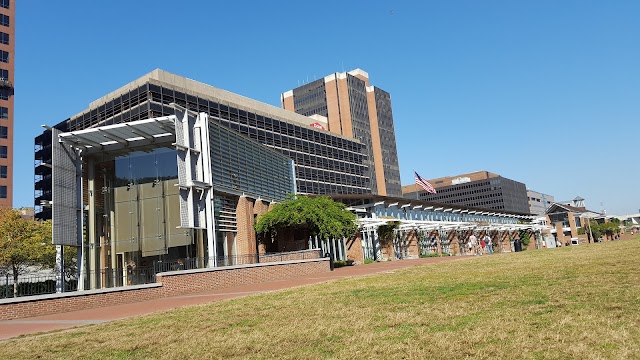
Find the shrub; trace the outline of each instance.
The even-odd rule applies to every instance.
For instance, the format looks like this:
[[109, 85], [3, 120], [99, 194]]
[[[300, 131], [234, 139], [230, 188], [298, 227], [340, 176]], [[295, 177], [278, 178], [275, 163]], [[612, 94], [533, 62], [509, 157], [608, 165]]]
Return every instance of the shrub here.
[[437, 253], [430, 253], [428, 254], [420, 254], [420, 258], [426, 258], [435, 257], [439, 257], [442, 256]]
[[347, 265], [346, 261], [342, 260], [338, 260], [334, 261], [334, 268], [336, 268], [343, 267]]

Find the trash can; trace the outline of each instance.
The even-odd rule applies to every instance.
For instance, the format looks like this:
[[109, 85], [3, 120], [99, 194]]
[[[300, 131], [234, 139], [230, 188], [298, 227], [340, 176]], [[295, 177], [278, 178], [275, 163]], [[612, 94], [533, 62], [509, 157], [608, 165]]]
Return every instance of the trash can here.
[[514, 248], [515, 252], [521, 252], [522, 250], [522, 244], [520, 239], [516, 239], [514, 242]]

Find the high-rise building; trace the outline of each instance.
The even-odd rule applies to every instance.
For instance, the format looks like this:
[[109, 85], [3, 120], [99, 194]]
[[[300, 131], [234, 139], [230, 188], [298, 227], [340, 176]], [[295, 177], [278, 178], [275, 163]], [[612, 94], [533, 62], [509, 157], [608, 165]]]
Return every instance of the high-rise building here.
[[13, 189], [13, 141], [14, 107], [13, 90], [14, 74], [15, 26], [15, 2], [11, 0], [0, 0], [0, 207], [12, 207]]
[[370, 85], [368, 74], [360, 68], [352, 71], [333, 74], [283, 93], [281, 99], [283, 108], [307, 116], [320, 116], [325, 119], [316, 123], [318, 127], [328, 126], [330, 132], [357, 139], [365, 145], [368, 158], [366, 162], [369, 166], [372, 193], [381, 195], [402, 197], [402, 193], [390, 93]]
[[479, 171], [471, 173], [428, 180], [436, 189], [437, 193], [428, 193], [415, 184], [402, 187], [405, 198], [423, 200], [447, 204], [451, 204], [526, 214], [530, 213], [526, 187], [523, 183], [509, 179], [487, 171]]

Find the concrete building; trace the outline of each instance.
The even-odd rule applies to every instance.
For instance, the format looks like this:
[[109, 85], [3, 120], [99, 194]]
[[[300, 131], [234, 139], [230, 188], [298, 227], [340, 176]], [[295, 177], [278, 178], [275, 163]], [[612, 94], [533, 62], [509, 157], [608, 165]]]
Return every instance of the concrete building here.
[[0, 0], [0, 207], [12, 207], [13, 197], [13, 186], [14, 130], [14, 70], [15, 48], [15, 0]]
[[525, 184], [515, 181], [487, 171], [476, 172], [427, 180], [433, 185], [437, 192], [436, 194], [428, 193], [416, 184], [408, 185], [402, 187], [404, 198], [417, 199], [447, 204], [453, 204], [484, 209], [506, 211], [522, 214], [529, 214], [529, 207], [526, 188]]
[[323, 127], [333, 133], [357, 139], [365, 145], [367, 157], [365, 162], [369, 167], [372, 193], [382, 195], [401, 197], [402, 193], [390, 93], [369, 84], [369, 74], [359, 68], [352, 71], [332, 74], [281, 94], [282, 108], [307, 116], [320, 116], [316, 126]]
[[536, 215], [543, 216], [551, 204], [555, 202], [554, 196], [527, 189], [527, 194], [529, 205], [529, 213]]

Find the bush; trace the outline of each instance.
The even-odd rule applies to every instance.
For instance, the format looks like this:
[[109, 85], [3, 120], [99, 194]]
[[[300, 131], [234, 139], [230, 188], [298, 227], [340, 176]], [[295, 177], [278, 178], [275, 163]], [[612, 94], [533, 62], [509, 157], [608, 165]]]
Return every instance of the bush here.
[[437, 253], [431, 253], [427, 254], [420, 254], [420, 258], [425, 258], [436, 257], [440, 257], [442, 256]]
[[372, 259], [365, 259], [364, 262], [364, 264], [368, 264], [375, 263], [376, 261]]
[[346, 261], [342, 260], [338, 260], [334, 261], [334, 268], [336, 268], [343, 267], [347, 265]]

